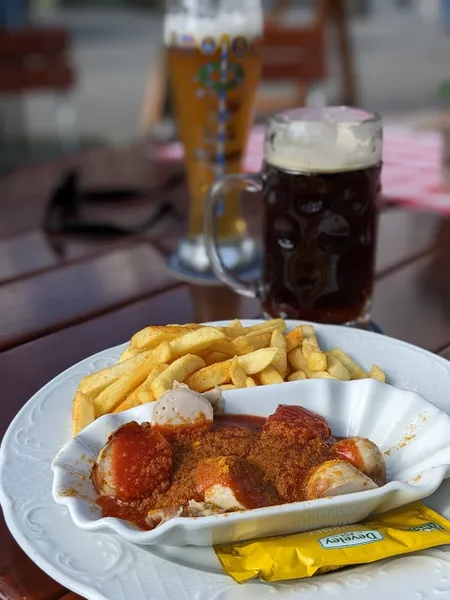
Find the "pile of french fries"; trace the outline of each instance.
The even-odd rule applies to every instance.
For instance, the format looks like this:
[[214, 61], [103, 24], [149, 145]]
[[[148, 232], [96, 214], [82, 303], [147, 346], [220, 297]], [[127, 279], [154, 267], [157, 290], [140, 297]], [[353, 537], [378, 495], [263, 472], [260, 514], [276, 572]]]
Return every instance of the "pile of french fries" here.
[[100, 416], [110, 413], [119, 412], [156, 400], [166, 391], [172, 389], [175, 382], [184, 383], [197, 392], [206, 392], [219, 387], [223, 390], [243, 388], [309, 379], [334, 379], [344, 381], [366, 378], [373, 378], [385, 382], [385, 373], [375, 364], [368, 374], [342, 350], [338, 348], [328, 351], [321, 351], [313, 325], [301, 325], [286, 334], [286, 324], [283, 319], [275, 319], [245, 328], [237, 319], [224, 328], [194, 324], [158, 326], [150, 326], [137, 332], [120, 358], [118, 363], [83, 378], [74, 399], [72, 421], [74, 435]]

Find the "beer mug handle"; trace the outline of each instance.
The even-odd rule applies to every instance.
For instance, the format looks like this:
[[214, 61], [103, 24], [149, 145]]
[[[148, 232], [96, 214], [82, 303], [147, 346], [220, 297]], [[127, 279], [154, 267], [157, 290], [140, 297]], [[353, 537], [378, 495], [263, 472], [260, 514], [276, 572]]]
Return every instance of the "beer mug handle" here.
[[251, 192], [260, 192], [263, 188], [263, 178], [259, 175], [237, 174], [232, 174], [226, 176], [221, 180], [212, 185], [207, 195], [205, 204], [204, 215], [204, 229], [206, 246], [209, 258], [213, 269], [216, 276], [237, 293], [246, 297], [254, 298], [259, 296], [260, 285], [258, 280], [250, 281], [243, 281], [231, 272], [226, 266], [223, 261], [219, 251], [217, 233], [217, 221], [216, 216], [218, 200], [228, 192], [237, 188]]

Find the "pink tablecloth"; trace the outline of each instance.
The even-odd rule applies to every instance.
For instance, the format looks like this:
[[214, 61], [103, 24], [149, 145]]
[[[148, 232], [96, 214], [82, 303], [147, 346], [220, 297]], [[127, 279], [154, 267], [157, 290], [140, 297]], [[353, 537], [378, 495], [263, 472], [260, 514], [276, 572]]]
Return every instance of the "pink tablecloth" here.
[[[408, 129], [385, 128], [384, 143], [382, 180], [383, 188], [383, 200], [410, 206], [417, 209], [441, 212], [450, 214], [450, 188], [443, 183], [443, 179], [441, 163], [442, 149], [442, 139], [440, 134], [436, 132], [419, 132]], [[262, 162], [263, 138], [263, 128], [255, 127], [251, 133], [245, 159], [245, 170], [251, 172], [259, 171]], [[171, 143], [159, 148], [159, 154], [161, 158], [177, 160], [182, 159], [183, 151], [180, 143]]]

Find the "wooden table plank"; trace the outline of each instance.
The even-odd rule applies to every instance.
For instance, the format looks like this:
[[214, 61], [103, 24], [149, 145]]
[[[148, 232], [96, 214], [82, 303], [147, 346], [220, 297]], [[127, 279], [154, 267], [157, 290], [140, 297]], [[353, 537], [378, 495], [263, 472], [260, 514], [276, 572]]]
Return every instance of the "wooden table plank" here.
[[440, 350], [439, 351], [439, 355], [440, 355], [448, 360], [450, 360], [450, 343]]
[[142, 243], [101, 256], [85, 262], [71, 265], [63, 269], [54, 270], [40, 275], [2, 286], [0, 296], [0, 314], [9, 316], [0, 321], [0, 349], [5, 349], [94, 316], [114, 309], [178, 284], [166, 271], [164, 259], [150, 244]]
[[[17, 280], [49, 270], [57, 268], [101, 254], [128, 247], [133, 244], [152, 241], [156, 237], [161, 237], [177, 230], [180, 235], [184, 227], [171, 215], [167, 215], [153, 228], [141, 234], [125, 236], [107, 237], [82, 235], [48, 234], [42, 229], [33, 229], [20, 234], [0, 237], [0, 285], [13, 280]], [[116, 220], [124, 226], [124, 219]], [[126, 210], [123, 205], [120, 210]]]
[[440, 245], [450, 245], [450, 241], [439, 236], [441, 224], [445, 220], [441, 215], [406, 210], [401, 208], [394, 208], [384, 211], [380, 214], [376, 261], [376, 274], [380, 276], [401, 265], [432, 250]]
[[447, 345], [450, 341], [450, 271], [449, 267], [450, 255], [450, 249], [441, 249], [430, 254], [381, 279], [375, 286], [374, 301], [372, 314], [374, 319], [386, 335], [398, 338], [432, 351], [438, 351]]
[[56, 257], [54, 252], [46, 241], [44, 235], [39, 230], [35, 230], [16, 236], [9, 236], [5, 238], [0, 238], [0, 282], [2, 283], [7, 280], [22, 276], [31, 272], [40, 270], [40, 269], [53, 266], [56, 262]]
[[182, 166], [178, 163], [161, 163], [153, 160], [151, 147], [146, 143], [138, 143], [130, 146], [117, 148], [99, 147], [62, 157], [47, 163], [28, 166], [18, 169], [14, 172], [0, 178], [0, 236], [40, 227], [45, 208], [55, 187], [68, 172], [75, 170], [80, 174], [81, 187], [86, 188], [96, 188], [100, 187], [115, 188], [119, 187], [150, 188], [163, 182], [175, 172], [180, 172]]
[[117, 247], [117, 241], [97, 239], [85, 239], [65, 236], [47, 235], [41, 229], [34, 229], [22, 234], [0, 238], [0, 284], [13, 280], [21, 278], [40, 272], [99, 253]]

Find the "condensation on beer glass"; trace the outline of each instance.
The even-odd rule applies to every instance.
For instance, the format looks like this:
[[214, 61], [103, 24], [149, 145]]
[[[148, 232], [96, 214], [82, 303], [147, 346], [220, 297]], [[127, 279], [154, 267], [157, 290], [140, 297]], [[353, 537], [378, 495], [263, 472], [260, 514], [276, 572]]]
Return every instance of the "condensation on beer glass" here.
[[[203, 224], [204, 202], [210, 186], [227, 175], [241, 173], [243, 157], [253, 116], [254, 101], [260, 76], [263, 17], [260, 0], [168, 0], [164, 25], [164, 37], [168, 58], [168, 65], [178, 133], [184, 148], [190, 200], [189, 236], [190, 246], [185, 242], [183, 258], [194, 252], [202, 254], [202, 260], [208, 261], [203, 236]], [[228, 245], [236, 257], [236, 266], [249, 259], [244, 256], [237, 257], [247, 238], [245, 221], [241, 217], [239, 191], [233, 190], [226, 194], [218, 206], [218, 234], [223, 244]]]

